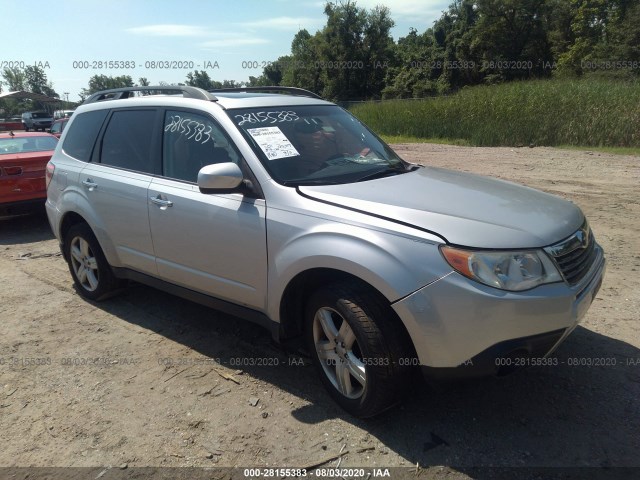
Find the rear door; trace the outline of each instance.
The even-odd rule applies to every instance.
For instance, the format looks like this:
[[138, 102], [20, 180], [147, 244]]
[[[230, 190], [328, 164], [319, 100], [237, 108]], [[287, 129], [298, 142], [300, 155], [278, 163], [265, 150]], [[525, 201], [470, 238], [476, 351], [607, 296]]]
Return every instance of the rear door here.
[[111, 259], [115, 266], [130, 268], [144, 273], [156, 274], [156, 267], [149, 227], [147, 190], [159, 159], [158, 152], [159, 111], [154, 108], [132, 108], [115, 110], [110, 115], [92, 161], [81, 171], [79, 180], [94, 217], [96, 234], [110, 243], [109, 247], [116, 253], [118, 259]]
[[202, 194], [196, 184], [198, 172], [202, 166], [213, 163], [234, 162], [245, 168], [239, 153], [214, 119], [200, 113], [183, 110], [165, 111], [163, 126], [163, 159], [161, 175], [152, 180], [149, 190], [149, 217], [159, 276], [172, 283], [259, 310], [264, 309], [266, 296], [267, 268], [265, 206], [264, 199], [250, 197], [241, 193], [217, 194]]

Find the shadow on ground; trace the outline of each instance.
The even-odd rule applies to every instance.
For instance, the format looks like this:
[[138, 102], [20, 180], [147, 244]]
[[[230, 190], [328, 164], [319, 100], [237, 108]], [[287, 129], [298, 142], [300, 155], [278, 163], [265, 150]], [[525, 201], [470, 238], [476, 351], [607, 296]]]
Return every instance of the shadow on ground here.
[[32, 243], [53, 239], [54, 237], [47, 219], [45, 210], [44, 207], [34, 209], [28, 213], [10, 216], [4, 215], [0, 215], [0, 245], [16, 245]]
[[410, 395], [403, 404], [374, 419], [360, 420], [352, 418], [337, 407], [323, 390], [312, 366], [288, 366], [286, 353], [272, 344], [268, 333], [248, 322], [240, 320], [140, 285], [133, 285], [124, 295], [98, 305], [110, 313], [182, 344], [204, 356], [222, 360], [239, 357], [258, 358], [269, 356], [279, 359], [279, 367], [243, 366], [244, 372], [311, 402], [308, 406], [290, 412], [298, 421], [313, 424], [335, 417], [365, 430], [410, 463], [422, 467], [439, 465], [448, 466], [473, 478], [497, 478], [494, 471], [485, 467], [551, 467], [574, 469], [578, 467], [597, 467], [596, 472], [613, 467], [638, 467], [640, 446], [640, 350], [627, 343], [578, 327], [554, 355], [557, 366], [534, 367], [500, 379], [493, 379], [458, 385], [443, 392], [435, 392], [420, 381], [412, 386]]

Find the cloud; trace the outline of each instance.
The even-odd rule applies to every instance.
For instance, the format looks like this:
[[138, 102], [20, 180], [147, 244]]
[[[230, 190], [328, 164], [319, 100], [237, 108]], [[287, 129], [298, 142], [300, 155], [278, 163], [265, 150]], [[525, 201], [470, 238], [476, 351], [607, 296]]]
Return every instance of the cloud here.
[[[420, 24], [430, 25], [441, 16], [442, 11], [446, 11], [453, 0], [357, 0], [356, 4], [359, 8], [363, 8], [369, 10], [374, 8], [379, 5], [386, 6], [389, 8], [392, 18], [397, 21], [412, 22]], [[327, 1], [311, 1], [303, 3], [305, 6], [323, 11]], [[322, 16], [322, 22], [326, 22], [326, 17]]]
[[128, 28], [126, 31], [137, 35], [150, 36], [186, 37], [203, 36], [208, 34], [207, 28], [201, 27], [202, 26], [174, 24], [157, 24], [155, 25], [151, 25]]
[[204, 49], [211, 49], [264, 44], [271, 43], [267, 39], [259, 37], [249, 33], [245, 34], [234, 32], [227, 32], [213, 31], [204, 27], [192, 25], [170, 24], [157, 24], [128, 28], [127, 32], [138, 35], [148, 36], [183, 37], [201, 37], [202, 42], [197, 45]]
[[240, 25], [246, 28], [258, 29], [259, 28], [285, 30], [296, 30], [309, 27], [309, 28], [322, 26], [325, 19], [323, 18], [299, 17], [294, 17], [280, 16], [282, 17], [277, 17], [254, 21], [240, 23]]
[[242, 46], [253, 45], [259, 45], [269, 43], [267, 39], [234, 33], [223, 35], [221, 35], [217, 38], [200, 43], [199, 46], [204, 49], [211, 49]]
[[[428, 19], [435, 20], [440, 17], [441, 12], [447, 9], [452, 0], [394, 0], [393, 2], [383, 3], [389, 8], [392, 18], [415, 19]], [[358, 0], [357, 5], [362, 8], [371, 9], [383, 4], [380, 0]]]

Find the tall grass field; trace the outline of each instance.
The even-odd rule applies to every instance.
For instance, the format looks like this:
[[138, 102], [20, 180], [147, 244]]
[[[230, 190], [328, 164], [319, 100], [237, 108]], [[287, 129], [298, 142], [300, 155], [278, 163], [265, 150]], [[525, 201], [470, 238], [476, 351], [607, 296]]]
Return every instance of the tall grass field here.
[[522, 145], [553, 146], [640, 147], [640, 82], [626, 82], [603, 79], [562, 80], [514, 82], [500, 85], [468, 87], [453, 95], [422, 100], [395, 100], [357, 104], [349, 110], [379, 134], [391, 137], [409, 137], [425, 139], [446, 139], [449, 143], [458, 141], [478, 146], [513, 146]]

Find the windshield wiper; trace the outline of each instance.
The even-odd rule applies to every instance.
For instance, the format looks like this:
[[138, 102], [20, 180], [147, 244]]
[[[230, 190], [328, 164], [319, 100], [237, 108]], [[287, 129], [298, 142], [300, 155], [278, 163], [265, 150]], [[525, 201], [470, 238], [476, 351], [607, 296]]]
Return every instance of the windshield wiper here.
[[410, 169], [400, 168], [401, 169], [388, 167], [382, 170], [379, 170], [365, 175], [355, 180], [355, 182], [360, 182], [384, 177], [397, 175], [411, 171]]
[[294, 186], [317, 185], [334, 185], [345, 182], [330, 181], [323, 179], [307, 180], [301, 179], [299, 180], [286, 180], [279, 183], [285, 186]]

